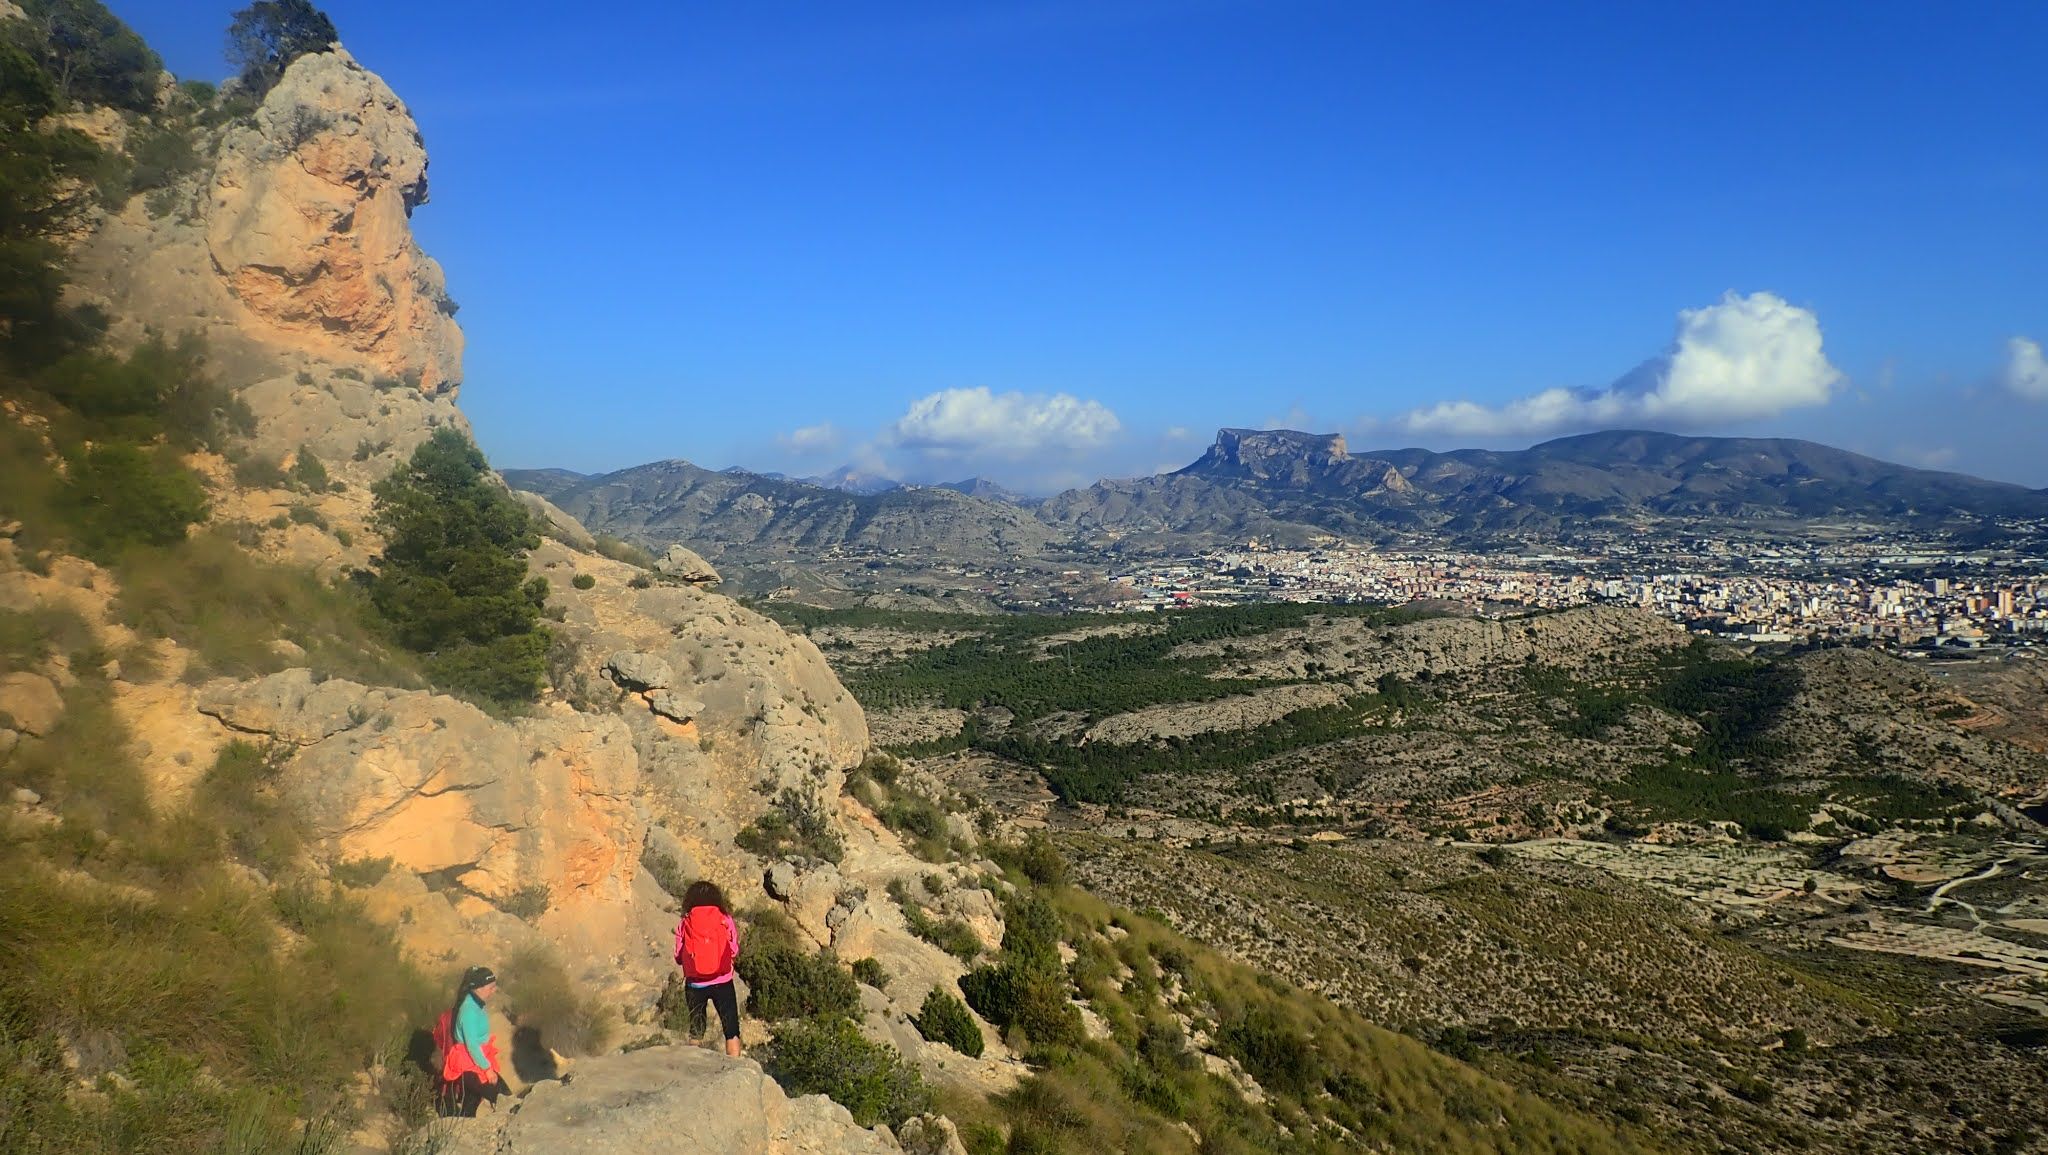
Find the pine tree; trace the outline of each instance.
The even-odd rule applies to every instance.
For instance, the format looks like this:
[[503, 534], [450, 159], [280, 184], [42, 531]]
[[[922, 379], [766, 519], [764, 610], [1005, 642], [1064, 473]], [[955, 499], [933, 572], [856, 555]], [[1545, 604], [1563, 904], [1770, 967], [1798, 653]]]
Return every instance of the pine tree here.
[[401, 646], [429, 656], [428, 671], [439, 686], [501, 705], [533, 700], [541, 690], [550, 635], [539, 623], [549, 587], [543, 578], [526, 579], [525, 554], [540, 543], [528, 512], [491, 476], [485, 457], [461, 432], [442, 427], [407, 462], [374, 487], [376, 527], [387, 540], [371, 584], [371, 600]]

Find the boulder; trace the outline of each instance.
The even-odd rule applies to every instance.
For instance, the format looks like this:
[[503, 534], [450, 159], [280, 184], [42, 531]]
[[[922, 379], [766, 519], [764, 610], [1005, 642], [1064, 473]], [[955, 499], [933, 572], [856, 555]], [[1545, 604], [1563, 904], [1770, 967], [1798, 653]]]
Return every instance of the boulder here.
[[898, 1138], [908, 1155], [967, 1155], [966, 1149], [953, 1122], [944, 1116], [921, 1116], [906, 1120], [898, 1132]]
[[648, 706], [654, 713], [679, 723], [691, 722], [702, 713], [704, 707], [701, 701], [664, 690], [658, 690], [647, 694]]
[[447, 1121], [442, 1127], [444, 1155], [639, 1155], [643, 1152], [690, 1151], [756, 1155], [893, 1155], [902, 1149], [884, 1133], [857, 1127], [847, 1109], [820, 1095], [791, 1098], [752, 1060], [728, 1058], [697, 1047], [660, 1046], [580, 1061], [568, 1081], [539, 1083], [510, 1110], [491, 1118]]
[[780, 901], [789, 901], [796, 893], [798, 878], [797, 872], [793, 866], [786, 862], [778, 862], [769, 867], [764, 875], [763, 882], [764, 888], [770, 897]]
[[692, 550], [678, 544], [672, 545], [655, 566], [657, 572], [695, 584], [715, 584], [721, 581], [720, 575], [706, 560]]
[[606, 674], [617, 684], [626, 689], [643, 692], [667, 688], [674, 683], [675, 676], [673, 670], [667, 662], [652, 654], [632, 652], [617, 652], [608, 657], [605, 666]]
[[51, 680], [35, 673], [18, 672], [0, 676], [0, 715], [10, 720], [6, 727], [36, 737], [48, 736], [61, 720], [65, 709], [62, 695]]

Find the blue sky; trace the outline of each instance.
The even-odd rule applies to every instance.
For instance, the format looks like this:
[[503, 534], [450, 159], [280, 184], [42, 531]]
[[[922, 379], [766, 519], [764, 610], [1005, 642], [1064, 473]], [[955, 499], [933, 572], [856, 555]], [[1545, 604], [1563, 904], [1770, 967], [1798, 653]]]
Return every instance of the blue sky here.
[[[2048, 487], [2048, 161], [2047, 4], [1384, 4], [1355, 0], [676, 4], [621, 0], [608, 5], [337, 0], [327, 6], [351, 51], [390, 81], [419, 119], [432, 156], [432, 202], [414, 217], [423, 245], [444, 264], [470, 342], [462, 404], [495, 463], [605, 470], [665, 457], [813, 474], [847, 462], [920, 481], [980, 474], [1035, 490], [1186, 463], [1222, 425], [1280, 425], [1346, 432], [1354, 447], [1516, 445], [1604, 425], [1809, 437], [1895, 459]], [[113, 0], [182, 76], [217, 77], [227, 11], [183, 0]]]

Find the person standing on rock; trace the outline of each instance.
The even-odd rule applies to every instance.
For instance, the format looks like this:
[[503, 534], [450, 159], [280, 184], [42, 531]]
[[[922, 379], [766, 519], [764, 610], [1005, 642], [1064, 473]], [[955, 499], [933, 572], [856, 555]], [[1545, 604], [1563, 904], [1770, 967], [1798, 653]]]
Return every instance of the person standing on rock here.
[[683, 899], [684, 914], [676, 932], [675, 961], [684, 971], [690, 1040], [694, 1042], [706, 1014], [706, 1002], [716, 1007], [723, 1033], [725, 1054], [737, 1058], [741, 1053], [738, 1006], [734, 970], [738, 952], [738, 931], [728, 900], [720, 888], [709, 881], [697, 881], [688, 887]]
[[437, 1103], [442, 1116], [475, 1117], [482, 1102], [495, 1102], [505, 1089], [498, 1062], [498, 1050], [484, 1005], [496, 992], [497, 979], [489, 967], [471, 966], [464, 974], [453, 1006], [438, 1019], [433, 1033], [442, 1057]]

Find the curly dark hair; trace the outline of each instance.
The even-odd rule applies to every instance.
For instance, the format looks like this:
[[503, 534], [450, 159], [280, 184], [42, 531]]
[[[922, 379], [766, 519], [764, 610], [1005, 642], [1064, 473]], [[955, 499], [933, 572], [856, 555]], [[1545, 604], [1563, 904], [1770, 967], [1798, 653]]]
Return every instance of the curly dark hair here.
[[725, 894], [718, 885], [707, 880], [700, 880], [689, 885], [682, 899], [682, 905], [685, 911], [702, 906], [714, 906], [728, 915], [732, 913], [732, 908]]

